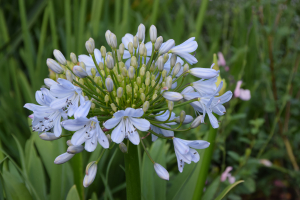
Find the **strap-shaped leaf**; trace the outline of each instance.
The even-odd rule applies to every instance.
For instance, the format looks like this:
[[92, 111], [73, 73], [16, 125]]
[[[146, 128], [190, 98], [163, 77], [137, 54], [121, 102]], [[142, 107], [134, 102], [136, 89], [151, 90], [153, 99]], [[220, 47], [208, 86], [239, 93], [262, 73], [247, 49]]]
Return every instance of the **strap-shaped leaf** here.
[[226, 194], [233, 188], [237, 185], [245, 181], [243, 180], [239, 180], [241, 181], [238, 181], [226, 187], [223, 191], [215, 200], [220, 200], [224, 197], [225, 197]]

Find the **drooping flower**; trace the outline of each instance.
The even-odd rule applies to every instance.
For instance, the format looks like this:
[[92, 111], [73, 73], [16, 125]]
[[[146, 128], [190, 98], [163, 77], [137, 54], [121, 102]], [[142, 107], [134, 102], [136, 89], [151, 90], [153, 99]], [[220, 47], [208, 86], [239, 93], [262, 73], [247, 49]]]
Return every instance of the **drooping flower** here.
[[234, 91], [234, 96], [240, 98], [242, 100], [246, 101], [250, 100], [251, 97], [250, 90], [246, 89], [242, 89], [240, 88], [242, 84], [242, 83], [241, 79], [239, 82], [238, 80], [236, 87]]
[[181, 173], [185, 164], [185, 163], [190, 164], [192, 161], [196, 163], [198, 162], [200, 158], [199, 153], [194, 149], [204, 149], [208, 147], [209, 147], [210, 143], [206, 141], [200, 140], [195, 140], [189, 141], [174, 137], [173, 140], [175, 152], [177, 158], [178, 168]]
[[114, 113], [114, 118], [108, 120], [103, 124], [105, 128], [110, 129], [115, 128], [112, 132], [111, 137], [112, 141], [119, 144], [120, 143], [125, 139], [123, 138], [128, 138], [133, 144], [138, 145], [140, 141], [140, 138], [138, 133], [136, 129], [143, 131], [145, 131], [149, 130], [150, 126], [150, 124], [148, 120], [139, 118], [144, 114], [143, 109], [140, 109], [126, 108], [126, 110], [121, 110]]

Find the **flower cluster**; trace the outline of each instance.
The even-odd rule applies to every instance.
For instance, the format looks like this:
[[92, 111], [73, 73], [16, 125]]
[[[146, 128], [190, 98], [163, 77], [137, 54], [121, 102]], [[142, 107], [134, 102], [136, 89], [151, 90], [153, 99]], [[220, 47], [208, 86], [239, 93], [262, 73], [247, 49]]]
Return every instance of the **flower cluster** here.
[[[145, 43], [145, 26], [140, 24], [136, 35], [127, 34], [122, 38], [122, 42], [118, 47], [116, 35], [108, 30], [105, 34], [106, 40], [111, 49], [109, 53], [103, 45], [100, 49], [95, 48], [94, 40], [90, 38], [85, 44], [89, 55], [81, 55], [77, 57], [74, 53], [70, 53], [70, 61], [66, 60], [64, 55], [57, 49], [53, 53], [56, 61], [50, 58], [47, 59], [47, 64], [50, 70], [50, 78], [45, 79], [45, 87], [36, 92], [36, 100], [39, 105], [26, 103], [24, 107], [32, 111], [32, 130], [40, 133], [40, 138], [47, 140], [54, 140], [63, 137], [72, 137], [67, 142], [68, 148], [66, 152], [55, 159], [54, 164], [60, 164], [66, 162], [76, 154], [84, 150], [91, 152], [97, 147], [98, 143], [104, 148], [98, 160], [88, 164], [83, 184], [86, 188], [92, 183], [95, 177], [98, 163], [105, 150], [110, 149], [117, 143], [123, 152], [127, 151], [126, 145], [122, 141], [126, 140], [137, 146], [141, 143], [154, 165], [154, 169], [160, 178], [168, 180], [170, 175], [166, 169], [151, 158], [143, 142], [143, 138], [151, 134], [153, 142], [159, 138], [173, 140], [174, 148], [178, 163], [178, 168], [181, 173], [185, 163], [198, 162], [200, 157], [196, 149], [206, 149], [210, 144], [205, 141], [199, 140], [187, 141], [174, 136], [174, 131], [187, 131], [196, 127], [203, 123], [207, 114], [213, 128], [218, 128], [218, 121], [213, 113], [220, 115], [225, 114], [225, 108], [222, 104], [230, 100], [233, 94], [229, 91], [220, 96], [218, 93], [222, 87], [222, 81], [217, 87], [216, 83], [219, 72], [212, 68], [189, 68], [189, 64], [194, 64], [198, 61], [191, 53], [197, 49], [198, 45], [194, 37], [175, 47], [175, 41], [171, 39], [164, 42], [162, 36], [157, 37], [157, 29], [153, 24], [150, 28], [150, 42]], [[182, 111], [176, 116], [172, 109], [191, 104], [195, 111], [196, 119]], [[198, 81], [187, 83], [190, 79], [188, 74], [200, 79]], [[73, 134], [62, 135], [62, 127]], [[189, 128], [181, 129], [182, 124], [190, 124]]]

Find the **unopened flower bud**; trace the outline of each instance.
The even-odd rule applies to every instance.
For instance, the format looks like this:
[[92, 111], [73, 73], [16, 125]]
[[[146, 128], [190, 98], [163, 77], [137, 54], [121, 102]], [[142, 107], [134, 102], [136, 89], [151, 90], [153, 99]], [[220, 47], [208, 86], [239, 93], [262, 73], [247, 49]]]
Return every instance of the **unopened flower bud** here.
[[150, 78], [146, 78], [145, 83], [146, 86], [149, 86], [150, 84]]
[[190, 127], [193, 128], [195, 128], [199, 126], [202, 122], [203, 124], [203, 117], [204, 116], [200, 115], [191, 123]]
[[175, 66], [173, 72], [173, 76], [176, 76], [179, 72], [181, 68], [181, 63], [178, 62]]
[[86, 78], [84, 77], [88, 76], [87, 72], [81, 67], [77, 65], [76, 64], [73, 68], [73, 71], [75, 75], [81, 78]]
[[146, 94], [142, 93], [141, 92], [140, 97], [143, 103], [145, 100], [145, 95]]
[[142, 80], [141, 81], [141, 77], [137, 77], [136, 81], [137, 85], [140, 85]]
[[86, 70], [86, 66], [84, 62], [80, 62], [79, 65], [85, 72]]
[[44, 81], [45, 85], [50, 88], [52, 85], [56, 85], [57, 83], [57, 82], [49, 78], [45, 78]]
[[64, 72], [63, 68], [54, 60], [50, 58], [48, 58], [46, 64], [47, 62], [47, 66], [54, 72], [58, 74], [60, 74]]
[[185, 111], [183, 109], [180, 113], [179, 118], [180, 123], [183, 123], [185, 121], [186, 115]]
[[142, 56], [143, 56], [145, 48], [145, 47], [144, 43], [141, 43], [139, 47], [139, 55]]
[[107, 95], [106, 94], [104, 100], [105, 98], [105, 102], [108, 102], [109, 100], [109, 96]]
[[67, 62], [64, 56], [61, 52], [62, 51], [60, 51], [56, 49], [53, 51], [53, 54], [56, 59], [60, 64], [65, 65], [67, 64]]
[[107, 42], [110, 47], [111, 45], [110, 37], [111, 31], [110, 30], [107, 30], [105, 34], [105, 37]]
[[109, 92], [113, 91], [113, 89], [114, 85], [112, 79], [110, 78], [106, 78], [105, 82], [108, 93]]
[[121, 55], [122, 57], [124, 53], [124, 50], [125, 48], [123, 43], [122, 42], [119, 46], [119, 51]]
[[113, 103], [111, 103], [111, 107], [114, 112], [118, 111], [117, 110], [117, 108], [115, 104]]
[[180, 93], [176, 92], [164, 92], [163, 95], [164, 98], [170, 101], [178, 101], [182, 99], [183, 99], [183, 97]]
[[157, 174], [161, 179], [165, 180], [169, 180], [169, 174], [168, 172], [164, 167], [157, 163], [155, 163], [154, 166], [154, 168]]
[[124, 153], [127, 153], [127, 147], [122, 141], [119, 145], [120, 150]]
[[96, 73], [96, 69], [94, 68], [92, 68], [91, 71], [92, 76], [95, 77]]
[[126, 85], [126, 90], [128, 94], [131, 94], [132, 93], [132, 89], [130, 85]]
[[169, 39], [169, 40], [165, 42], [163, 46], [159, 49], [159, 55], [165, 54], [166, 53], [172, 48], [175, 46], [175, 41], [173, 39]]
[[157, 30], [155, 26], [153, 25], [151, 25], [150, 30], [150, 39], [152, 43], [155, 43], [157, 38]]
[[138, 64], [137, 62], [137, 58], [134, 56], [131, 57], [130, 66], [134, 66], [132, 67], [137, 68]]
[[123, 88], [121, 87], [120, 86], [117, 90], [117, 97], [120, 98], [122, 97], [123, 93]]
[[150, 72], [154, 72], [154, 71], [156, 67], [155, 68], [155, 64], [154, 61], [151, 65], [150, 69], [149, 70]]
[[156, 39], [155, 46], [155, 51], [158, 51], [160, 48], [163, 42], [163, 38], [164, 37], [160, 36]]
[[55, 140], [60, 138], [61, 137], [57, 137], [53, 134], [55, 133], [48, 132], [44, 132], [40, 134], [39, 137], [44, 140], [49, 141]]
[[156, 93], [152, 96], [152, 100], [155, 100], [157, 98], [157, 94]]
[[177, 60], [177, 55], [173, 53], [170, 60], [170, 66], [172, 69], [175, 65]]
[[85, 46], [89, 54], [93, 54], [94, 52], [95, 47], [95, 43], [93, 39], [91, 38], [90, 37], [88, 41], [86, 41]]
[[128, 50], [131, 55], [133, 54], [133, 44], [134, 43], [130, 42], [128, 44]]
[[[93, 102], [91, 105], [91, 109], [94, 109], [95, 108], [95, 104]], [[98, 89], [98, 88], [97, 87], [97, 89]]]
[[128, 73], [126, 68], [124, 67], [122, 70], [122, 75], [123, 77], [127, 77]]
[[128, 75], [130, 79], [133, 79], [135, 74], [135, 70], [133, 66], [130, 66], [128, 71]]
[[167, 74], [167, 71], [164, 69], [162, 72], [162, 78], [165, 78]]
[[83, 181], [83, 185], [84, 187], [88, 187], [94, 180], [97, 172], [97, 162], [93, 161], [94, 162], [89, 163], [86, 168], [86, 174]]
[[114, 49], [118, 48], [117, 47], [117, 39], [115, 34], [113, 33], [111, 33], [110, 36], [111, 47]]
[[144, 64], [140, 69], [140, 76], [144, 76], [145, 75], [146, 67], [145, 69]]
[[164, 61], [163, 60], [164, 64], [168, 61], [169, 57], [168, 53], [166, 53], [163, 55]]
[[160, 56], [157, 61], [158, 69], [160, 71], [162, 71], [164, 68], [164, 60], [162, 56]]
[[168, 101], [168, 107], [169, 111], [172, 111], [174, 106], [174, 102], [172, 101]]
[[145, 103], [144, 101], [143, 108], [144, 113], [148, 110], [149, 106], [150, 105], [148, 101], [146, 101]]
[[67, 153], [74, 154], [82, 152], [84, 148], [82, 145], [71, 145], [73, 146], [69, 146], [67, 150]]
[[133, 39], [133, 46], [136, 50], [138, 46], [138, 40], [137, 36], [134, 36]]
[[145, 26], [142, 24], [140, 24], [138, 28], [138, 31], [137, 35], [140, 42], [142, 42], [144, 40], [145, 36]]
[[121, 62], [122, 60], [122, 58], [119, 50], [117, 50], [117, 54], [118, 62]]
[[71, 140], [67, 140], [67, 142], [66, 142], [68, 146], [73, 146], [73, 143], [72, 145]]
[[183, 68], [183, 72], [185, 72], [189, 70], [189, 65], [187, 64], [185, 64]]
[[114, 68], [114, 61], [111, 55], [108, 55], [106, 59], [107, 68], [111, 70]]
[[172, 78], [173, 77], [169, 76], [167, 77], [165, 83], [166, 81], [166, 88], [167, 86], [169, 90], [172, 86]]
[[55, 164], [62, 164], [70, 160], [75, 154], [70, 154], [66, 152], [67, 153], [64, 153], [60, 155], [57, 157], [56, 158], [54, 161]]
[[106, 48], [103, 46], [102, 45], [100, 49], [101, 55], [104, 59], [106, 56]]
[[70, 52], [70, 57], [71, 61], [75, 64], [77, 64], [78, 60], [77, 62], [77, 58], [76, 55], [72, 52], [71, 54]]

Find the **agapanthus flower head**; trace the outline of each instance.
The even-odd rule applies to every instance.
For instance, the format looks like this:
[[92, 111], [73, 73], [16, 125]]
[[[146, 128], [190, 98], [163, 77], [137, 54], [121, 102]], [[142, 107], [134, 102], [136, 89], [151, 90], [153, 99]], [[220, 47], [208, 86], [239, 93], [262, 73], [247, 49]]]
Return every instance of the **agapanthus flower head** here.
[[[47, 58], [47, 65], [52, 71], [51, 79], [45, 78], [46, 87], [36, 92], [36, 100], [39, 105], [25, 103], [25, 107], [33, 112], [31, 116], [33, 131], [39, 132], [41, 138], [45, 140], [54, 140], [64, 137], [69, 137], [67, 151], [55, 159], [55, 164], [61, 164], [71, 159], [74, 155], [85, 150], [92, 153], [99, 144], [103, 150], [97, 161], [93, 161], [88, 165], [83, 183], [85, 187], [89, 186], [96, 176], [97, 166], [103, 152], [112, 149], [116, 143], [123, 153], [130, 153], [129, 142], [135, 145], [142, 144], [143, 148], [147, 152], [143, 141], [150, 133], [153, 142], [159, 139], [173, 140], [179, 171], [182, 172], [184, 165], [199, 161], [200, 157], [196, 149], [203, 149], [209, 147], [209, 143], [202, 140], [186, 140], [176, 137], [176, 131], [186, 132], [204, 123], [207, 114], [212, 125], [215, 129], [219, 126], [217, 118], [212, 114], [223, 115], [226, 110], [223, 104], [231, 99], [232, 93], [228, 91], [219, 97], [219, 92], [222, 87], [222, 81], [217, 88], [216, 83], [219, 72], [212, 68], [189, 67], [189, 64], [196, 64], [197, 60], [193, 54], [198, 45], [194, 37], [176, 46], [175, 40], [171, 39], [164, 41], [162, 36], [158, 36], [157, 28], [153, 25], [149, 28], [150, 41], [146, 43], [146, 29], [144, 25], [140, 24], [135, 35], [127, 33], [122, 39], [122, 43], [118, 45], [116, 35], [108, 30], [105, 34], [105, 38], [110, 48], [101, 47], [100, 50], [95, 48], [95, 41], [90, 37], [85, 44], [88, 54], [76, 56], [73, 52], [70, 56], [71, 62], [67, 60], [60, 51], [54, 50], [54, 56], [57, 61]], [[157, 175], [163, 179], [169, 180], [169, 174], [167, 170], [152, 159], [149, 153], [147, 153], [153, 164]], [[188, 116], [184, 110], [177, 113], [178, 108], [189, 104], [194, 108], [196, 117]], [[68, 130], [72, 134], [62, 135], [62, 128]], [[189, 124], [186, 129], [181, 127], [185, 124]], [[52, 73], [63, 74], [58, 76]]]

